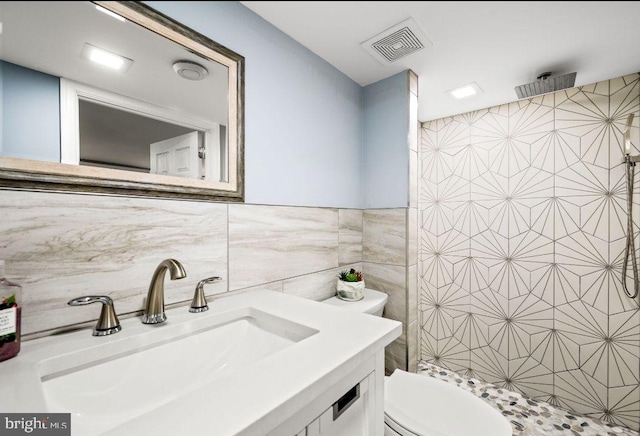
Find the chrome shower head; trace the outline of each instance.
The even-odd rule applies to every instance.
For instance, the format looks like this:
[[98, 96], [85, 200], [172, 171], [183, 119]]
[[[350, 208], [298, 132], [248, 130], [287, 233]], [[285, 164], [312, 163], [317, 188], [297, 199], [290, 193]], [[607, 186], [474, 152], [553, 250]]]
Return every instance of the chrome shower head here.
[[514, 88], [519, 99], [528, 98], [538, 95], [558, 91], [563, 89], [570, 88], [574, 86], [577, 73], [576, 72], [558, 76], [551, 78], [551, 72], [546, 72], [539, 75], [536, 81], [530, 83], [517, 86]]

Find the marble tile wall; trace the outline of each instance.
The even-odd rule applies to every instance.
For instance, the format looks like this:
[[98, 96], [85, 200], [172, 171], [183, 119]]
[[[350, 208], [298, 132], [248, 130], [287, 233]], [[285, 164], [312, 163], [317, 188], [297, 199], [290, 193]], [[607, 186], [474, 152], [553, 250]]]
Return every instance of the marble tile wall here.
[[[625, 168], [622, 164], [623, 132], [628, 114], [636, 114], [632, 135], [633, 154], [639, 154], [640, 75], [634, 74], [465, 114], [423, 123], [420, 151], [419, 260], [421, 358], [430, 363], [463, 373], [587, 416], [638, 429], [640, 424], [640, 313], [637, 302], [622, 294], [622, 271], [627, 213]], [[636, 233], [640, 222], [637, 177], [634, 216]]]
[[[68, 307], [66, 301], [84, 295], [108, 295], [114, 300], [118, 314], [141, 310], [155, 268], [164, 258], [175, 258], [181, 262], [187, 272], [187, 278], [166, 283], [166, 302], [170, 303], [191, 299], [197, 280], [211, 276], [227, 277], [227, 213], [225, 205], [209, 203], [192, 203], [132, 198], [18, 191], [0, 191], [3, 218], [0, 222], [0, 258], [5, 259], [7, 274], [23, 286], [23, 334], [29, 334], [98, 318], [100, 307], [96, 305]], [[206, 291], [215, 292], [226, 289], [226, 282], [212, 285]]]
[[215, 275], [223, 277], [225, 281], [205, 287], [206, 295], [212, 299], [253, 288], [266, 288], [320, 301], [335, 294], [335, 276], [343, 268], [362, 268], [362, 210], [249, 205], [61, 193], [0, 190], [3, 218], [0, 222], [0, 259], [6, 259], [7, 276], [23, 285], [23, 333], [27, 339], [78, 326], [92, 326], [100, 312], [97, 306], [70, 307], [65, 303], [72, 298], [89, 294], [110, 295], [120, 317], [132, 316], [140, 312], [155, 268], [164, 258], [175, 258], [184, 265], [187, 275], [186, 279], [165, 282], [166, 304], [189, 304], [198, 280]]
[[407, 370], [409, 362], [407, 352], [407, 328], [408, 324], [407, 309], [407, 238], [406, 234], [407, 208], [394, 208], [390, 209], [371, 209], [363, 211], [363, 271], [367, 288], [378, 290], [388, 294], [388, 300], [384, 312], [384, 317], [403, 322], [403, 334], [385, 349], [385, 364], [387, 371], [391, 372], [397, 368]]
[[339, 229], [338, 239], [339, 247], [339, 264], [344, 265], [362, 261], [363, 232], [363, 214], [362, 210], [346, 209], [341, 209], [338, 211]]
[[339, 262], [338, 252], [339, 242], [338, 222], [339, 214], [338, 209], [323, 209], [296, 207], [270, 207], [241, 204], [230, 204], [228, 208], [229, 212], [229, 290], [236, 290], [264, 283], [302, 275], [310, 271], [321, 271], [337, 267]]

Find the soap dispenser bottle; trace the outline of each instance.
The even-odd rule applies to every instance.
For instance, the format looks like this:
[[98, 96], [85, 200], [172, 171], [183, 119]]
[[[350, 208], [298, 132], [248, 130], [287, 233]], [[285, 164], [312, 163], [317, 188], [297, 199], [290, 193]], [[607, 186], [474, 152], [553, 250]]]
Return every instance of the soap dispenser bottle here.
[[6, 279], [5, 276], [5, 262], [0, 259], [0, 362], [16, 356], [20, 350], [21, 299], [22, 290], [21, 286]]

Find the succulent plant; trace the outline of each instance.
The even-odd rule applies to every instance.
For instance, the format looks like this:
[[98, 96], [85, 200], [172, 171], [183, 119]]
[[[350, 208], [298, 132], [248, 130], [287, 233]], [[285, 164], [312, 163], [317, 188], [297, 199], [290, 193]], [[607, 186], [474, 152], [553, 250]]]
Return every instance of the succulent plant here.
[[341, 271], [338, 275], [338, 278], [343, 281], [350, 282], [358, 282], [363, 280], [363, 277], [361, 272], [351, 268], [349, 271], [345, 270]]

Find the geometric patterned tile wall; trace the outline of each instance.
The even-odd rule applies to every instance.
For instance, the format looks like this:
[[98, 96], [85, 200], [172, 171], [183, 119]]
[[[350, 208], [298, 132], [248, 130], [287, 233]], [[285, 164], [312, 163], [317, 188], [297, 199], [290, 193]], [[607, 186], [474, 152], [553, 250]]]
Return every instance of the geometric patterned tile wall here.
[[[626, 194], [625, 167], [621, 164], [625, 123], [629, 113], [636, 113], [632, 139], [638, 155], [640, 142], [638, 123], [640, 107], [640, 76], [635, 74], [482, 110], [423, 123], [419, 156], [419, 200], [420, 244], [419, 248], [421, 359], [511, 389], [581, 414], [638, 429], [640, 425], [640, 317], [638, 302], [624, 296], [621, 279], [626, 225]], [[635, 201], [634, 216], [638, 232], [640, 202]], [[634, 191], [640, 198], [640, 168]]]

